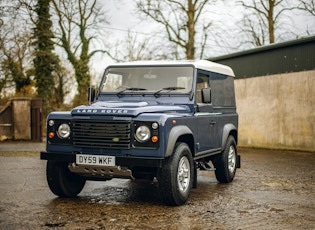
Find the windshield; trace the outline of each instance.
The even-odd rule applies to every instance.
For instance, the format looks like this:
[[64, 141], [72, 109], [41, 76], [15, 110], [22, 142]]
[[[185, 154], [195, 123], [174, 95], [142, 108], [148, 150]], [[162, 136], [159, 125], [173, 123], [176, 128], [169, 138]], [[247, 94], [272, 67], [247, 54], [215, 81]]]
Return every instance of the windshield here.
[[165, 67], [161, 66], [151, 67], [138, 67], [113, 67], [106, 70], [105, 76], [101, 85], [100, 91], [102, 92], [122, 94], [127, 93], [152, 93], [156, 95], [166, 93], [188, 93], [191, 91], [193, 78], [193, 66], [171, 66]]

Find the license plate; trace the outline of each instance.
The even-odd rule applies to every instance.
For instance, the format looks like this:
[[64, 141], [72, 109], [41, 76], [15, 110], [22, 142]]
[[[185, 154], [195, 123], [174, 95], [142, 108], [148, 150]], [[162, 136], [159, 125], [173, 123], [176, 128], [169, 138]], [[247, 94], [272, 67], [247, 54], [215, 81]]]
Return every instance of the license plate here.
[[76, 164], [81, 165], [87, 165], [104, 166], [115, 166], [115, 157], [113, 156], [92, 155], [78, 154], [76, 154]]

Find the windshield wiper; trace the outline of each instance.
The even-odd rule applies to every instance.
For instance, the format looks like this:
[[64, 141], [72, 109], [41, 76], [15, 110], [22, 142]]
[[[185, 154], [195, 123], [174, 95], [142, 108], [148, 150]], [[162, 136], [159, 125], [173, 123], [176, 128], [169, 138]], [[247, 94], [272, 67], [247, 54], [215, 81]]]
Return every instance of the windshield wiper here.
[[117, 95], [118, 96], [124, 92], [127, 91], [144, 91], [148, 89], [142, 88], [132, 87], [128, 87], [118, 92]]
[[186, 89], [183, 87], [170, 86], [172, 87], [167, 87], [160, 89], [154, 93], [154, 97], [155, 96], [159, 95], [160, 92], [165, 91], [169, 92], [172, 91], [183, 89]]

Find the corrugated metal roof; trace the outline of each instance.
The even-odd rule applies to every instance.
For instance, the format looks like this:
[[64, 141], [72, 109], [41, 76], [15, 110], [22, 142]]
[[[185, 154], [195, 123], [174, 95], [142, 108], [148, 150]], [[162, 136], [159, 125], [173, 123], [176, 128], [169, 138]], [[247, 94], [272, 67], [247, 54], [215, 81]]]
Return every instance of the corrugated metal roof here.
[[211, 61], [230, 66], [234, 71], [236, 78], [243, 78], [269, 75], [282, 73], [303, 71], [315, 69], [315, 36], [309, 37], [286, 42], [273, 44], [260, 47], [253, 49], [212, 58], [208, 59]]

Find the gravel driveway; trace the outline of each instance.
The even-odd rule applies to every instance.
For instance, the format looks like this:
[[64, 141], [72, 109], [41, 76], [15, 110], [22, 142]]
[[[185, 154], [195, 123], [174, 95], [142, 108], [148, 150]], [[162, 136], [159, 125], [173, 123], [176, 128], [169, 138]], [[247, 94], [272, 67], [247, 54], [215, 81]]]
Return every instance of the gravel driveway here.
[[242, 168], [238, 170], [234, 182], [229, 184], [218, 184], [213, 172], [198, 171], [198, 188], [192, 190], [188, 203], [178, 207], [168, 207], [163, 204], [159, 196], [156, 183], [145, 181], [136, 181], [117, 179], [105, 182], [88, 182], [77, 198], [73, 199], [66, 199], [58, 198], [51, 193], [46, 182], [45, 173], [45, 161], [39, 160], [39, 151], [44, 149], [44, 143], [12, 142], [0, 143], [0, 229], [315, 229], [315, 185], [314, 181], [315, 169], [315, 153], [292, 151], [282, 151], [240, 148], [239, 152], [242, 157]]

